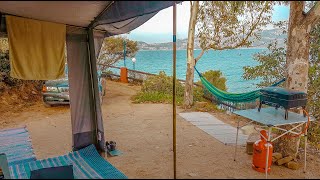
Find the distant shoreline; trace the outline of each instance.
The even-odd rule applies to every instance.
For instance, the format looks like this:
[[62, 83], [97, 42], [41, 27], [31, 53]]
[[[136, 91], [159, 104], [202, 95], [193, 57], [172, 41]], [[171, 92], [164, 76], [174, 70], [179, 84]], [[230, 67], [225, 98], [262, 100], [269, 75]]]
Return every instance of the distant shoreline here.
[[[251, 49], [268, 49], [266, 47], [256, 48], [258, 47], [254, 47], [252, 48], [244, 48], [230, 49], [225, 49], [228, 50], [236, 50]], [[172, 49], [163, 49], [151, 50], [153, 49], [148, 50], [144, 49], [141, 49], [137, 51], [172, 51]], [[177, 49], [177, 51], [180, 51], [185, 50], [187, 49]], [[202, 50], [200, 49], [193, 49], [196, 50]], [[212, 50], [211, 48], [210, 50]]]

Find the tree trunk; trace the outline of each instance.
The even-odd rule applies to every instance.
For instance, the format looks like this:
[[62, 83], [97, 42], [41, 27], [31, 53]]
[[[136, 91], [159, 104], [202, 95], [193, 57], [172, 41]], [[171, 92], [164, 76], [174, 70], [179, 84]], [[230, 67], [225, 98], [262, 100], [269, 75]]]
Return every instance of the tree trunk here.
[[184, 102], [184, 107], [186, 108], [190, 108], [193, 104], [193, 92], [194, 72], [195, 61], [194, 56], [194, 43], [195, 31], [195, 27], [197, 19], [197, 15], [199, 10], [199, 2], [194, 0], [190, 7], [191, 13], [190, 12], [189, 29], [188, 34], [187, 53], [187, 62], [186, 81], [185, 85]]
[[[303, 12], [304, 6], [304, 2], [300, 1], [291, 1], [290, 6], [290, 14], [288, 34], [287, 48], [286, 61], [286, 71], [287, 75], [286, 88], [301, 91], [307, 93], [308, 78], [309, 58], [309, 51], [310, 47], [309, 38], [309, 33], [311, 28], [304, 24], [304, 16]], [[294, 138], [286, 138], [284, 137], [279, 139], [279, 140], [275, 146], [275, 150], [282, 153], [285, 156], [289, 155], [295, 158], [297, 157], [300, 140], [300, 137]], [[292, 128], [292, 126], [288, 125], [282, 128], [288, 129]]]
[[290, 9], [290, 15], [288, 36], [287, 51], [286, 59], [287, 77], [287, 85], [286, 83], [287, 88], [296, 90], [301, 91], [307, 92], [308, 73], [309, 61], [309, 48], [310, 50], [309, 35], [310, 29], [308, 30], [306, 25], [304, 25], [303, 20], [304, 20], [303, 9], [304, 4], [301, 2], [291, 2]]

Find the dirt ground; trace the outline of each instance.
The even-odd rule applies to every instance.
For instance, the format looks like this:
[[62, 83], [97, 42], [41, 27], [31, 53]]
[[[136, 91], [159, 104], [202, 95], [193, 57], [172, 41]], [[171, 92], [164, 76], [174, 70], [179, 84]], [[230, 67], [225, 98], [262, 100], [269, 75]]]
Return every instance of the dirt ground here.
[[[121, 150], [124, 154], [114, 157], [108, 157], [106, 159], [130, 178], [173, 178], [172, 124], [172, 105], [168, 104], [132, 104], [130, 99], [137, 91], [140, 87], [109, 81], [107, 83], [107, 90], [102, 107], [106, 141], [114, 140], [117, 144], [117, 149]], [[265, 178], [264, 174], [252, 170], [251, 166], [252, 156], [245, 153], [245, 147], [239, 147], [237, 161], [233, 161], [234, 150], [234, 146], [225, 145], [220, 142], [195, 126], [184, 120], [177, 114], [177, 178], [261, 178]], [[0, 115], [0, 129], [25, 126], [29, 129], [36, 156], [39, 159], [51, 157], [64, 154], [70, 151], [72, 145], [71, 132], [70, 111], [68, 106], [62, 106], [45, 108], [40, 102], [33, 106], [19, 110], [5, 112]], [[303, 168], [296, 170], [291, 170], [281, 166], [272, 165], [268, 178], [308, 178], [320, 178], [320, 173], [319, 168], [320, 158], [314, 154], [309, 154], [308, 159], [307, 172], [303, 174]], [[234, 116], [215, 112], [215, 116], [228, 123], [235, 125], [235, 120]], [[176, 111], [179, 112], [183, 111], [181, 108]]]

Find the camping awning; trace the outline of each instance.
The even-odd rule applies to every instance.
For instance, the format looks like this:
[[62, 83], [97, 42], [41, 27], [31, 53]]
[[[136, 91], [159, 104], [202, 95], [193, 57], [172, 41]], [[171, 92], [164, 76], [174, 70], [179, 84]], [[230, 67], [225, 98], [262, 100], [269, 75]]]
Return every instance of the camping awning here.
[[[179, 3], [182, 1], [0, 1], [0, 34], [2, 36], [1, 30], [5, 32], [5, 18], [1, 14], [6, 14], [50, 22], [61, 23], [67, 25], [67, 51], [69, 69], [69, 73], [71, 112], [73, 139], [73, 145], [74, 149], [80, 149], [93, 143], [101, 151], [105, 151], [104, 131], [99, 98], [96, 61], [97, 51], [101, 45], [103, 37], [125, 33], [129, 32], [146, 22], [161, 10], [174, 5], [173, 12], [173, 57], [174, 81], [175, 83], [176, 53], [176, 30], [175, 26], [176, 12], [175, 3]], [[176, 115], [175, 92], [173, 89], [173, 124], [174, 178], [176, 178], [176, 136], [175, 129]], [[101, 34], [96, 33], [101, 30]]]
[[173, 1], [0, 1], [0, 12], [6, 14], [14, 15], [23, 17], [52, 22], [65, 24], [71, 26], [83, 27], [85, 28], [90, 26], [95, 28], [95, 30], [101, 30], [107, 32], [107, 36], [126, 33], [138, 27], [151, 18], [161, 10], [173, 5]]

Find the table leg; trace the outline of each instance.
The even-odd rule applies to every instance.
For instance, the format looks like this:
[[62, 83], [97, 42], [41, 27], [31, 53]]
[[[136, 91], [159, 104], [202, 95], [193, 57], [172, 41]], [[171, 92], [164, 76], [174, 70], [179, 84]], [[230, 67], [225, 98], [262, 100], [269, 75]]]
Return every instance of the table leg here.
[[[306, 165], [307, 151], [307, 128], [304, 135], [305, 142], [304, 155], [304, 171], [302, 172], [306, 173]], [[305, 126], [307, 125], [306, 123]]]
[[270, 126], [268, 129], [267, 147], [266, 162], [265, 170], [266, 180], [268, 177], [268, 165], [269, 161], [268, 163], [269, 157], [269, 145], [271, 137], [270, 138], [272, 128]]
[[236, 161], [237, 145], [238, 139], [239, 128], [239, 124], [240, 120], [238, 118], [237, 129], [236, 139], [235, 152], [234, 157], [234, 161]]
[[258, 109], [258, 112], [260, 112], [262, 105], [262, 103], [264, 102], [260, 101]]

